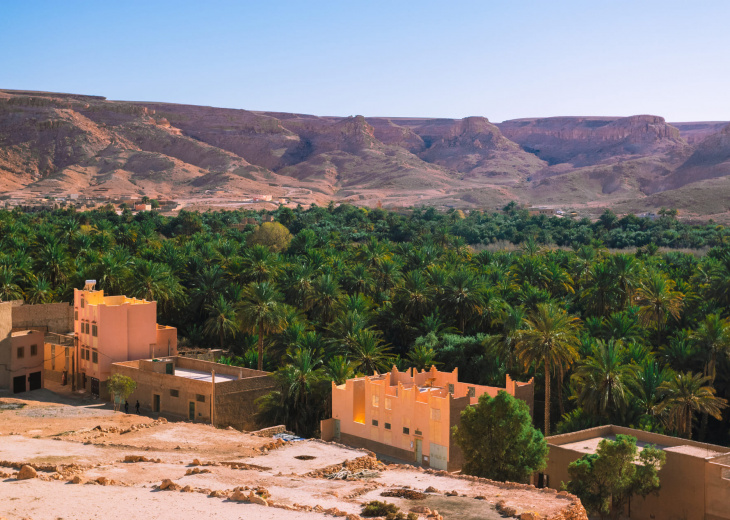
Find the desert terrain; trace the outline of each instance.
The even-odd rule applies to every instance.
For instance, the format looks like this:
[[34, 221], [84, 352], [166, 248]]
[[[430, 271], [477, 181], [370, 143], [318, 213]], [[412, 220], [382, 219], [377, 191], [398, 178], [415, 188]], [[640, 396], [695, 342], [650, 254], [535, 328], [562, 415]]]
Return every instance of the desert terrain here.
[[101, 96], [6, 90], [0, 90], [0, 200], [26, 201], [80, 194], [86, 197], [147, 197], [178, 201], [175, 209], [232, 208], [246, 204], [241, 201], [264, 196], [274, 199], [260, 208], [275, 208], [281, 198], [291, 204], [325, 204], [331, 201], [369, 206], [402, 207], [425, 205], [493, 210], [510, 201], [595, 214], [608, 207], [623, 211], [644, 212], [670, 204], [687, 217], [725, 215], [730, 207], [717, 195], [707, 205], [705, 195], [726, 193], [730, 185], [730, 123], [721, 121], [670, 123], [655, 114], [626, 117], [559, 117], [513, 120], [494, 124], [484, 117], [452, 119], [320, 116], [150, 102], [111, 101]]
[[0, 518], [45, 520], [103, 518], [111, 511], [120, 518], [176, 519], [183, 517], [284, 519], [359, 518], [364, 502], [381, 499], [398, 505], [403, 512], [417, 511], [422, 518], [473, 519], [499, 519], [504, 514], [520, 517], [562, 519], [585, 518], [582, 506], [572, 495], [515, 484], [505, 484], [377, 461], [367, 452], [317, 440], [281, 440], [228, 429], [223, 431], [204, 424], [170, 423], [165, 420], [113, 411], [108, 404], [90, 398], [55, 394], [48, 390], [37, 390], [23, 395], [23, 400], [0, 394]]

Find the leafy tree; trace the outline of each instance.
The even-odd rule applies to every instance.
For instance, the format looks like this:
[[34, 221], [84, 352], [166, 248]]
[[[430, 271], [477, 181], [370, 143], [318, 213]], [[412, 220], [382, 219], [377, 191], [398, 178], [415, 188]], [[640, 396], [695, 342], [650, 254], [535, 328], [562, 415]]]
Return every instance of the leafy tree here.
[[564, 488], [579, 497], [589, 513], [599, 515], [601, 519], [620, 519], [626, 506], [634, 495], [645, 497], [652, 493], [657, 493], [660, 488], [658, 472], [665, 462], [666, 457], [663, 451], [651, 445], [644, 447], [639, 454], [635, 437], [618, 434], [615, 441], [607, 439], [601, 440], [595, 454], [588, 454], [571, 463], [568, 468], [571, 479], [568, 483], [564, 483]]
[[114, 405], [115, 411], [118, 411], [121, 404], [124, 401], [133, 393], [137, 385], [135, 381], [131, 378], [118, 373], [116, 373], [111, 375], [107, 381], [107, 389], [114, 397]]
[[247, 241], [248, 245], [261, 245], [266, 247], [275, 252], [279, 252], [285, 250], [291, 242], [292, 236], [288, 229], [283, 225], [277, 222], [265, 222], [255, 229], [253, 233], [248, 236]]
[[527, 403], [500, 390], [494, 399], [487, 394], [480, 395], [477, 405], [469, 406], [462, 411], [459, 425], [452, 428], [455, 444], [462, 450], [465, 462], [462, 471], [467, 474], [503, 481], [527, 482], [533, 472], [543, 469], [546, 465], [548, 449], [547, 444], [541, 433], [532, 426], [532, 421]]

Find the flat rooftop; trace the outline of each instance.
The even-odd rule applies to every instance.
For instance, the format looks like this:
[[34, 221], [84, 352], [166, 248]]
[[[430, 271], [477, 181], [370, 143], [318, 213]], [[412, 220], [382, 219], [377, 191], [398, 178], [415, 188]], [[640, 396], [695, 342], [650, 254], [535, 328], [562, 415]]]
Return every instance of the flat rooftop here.
[[[698, 458], [712, 458], [724, 454], [722, 452], [703, 447], [683, 444], [673, 446], [658, 444], [652, 444], [657, 448], [669, 452], [679, 453]], [[595, 454], [599, 444], [602, 440], [607, 439], [612, 441], [616, 440], [616, 436], [612, 434], [610, 435], [596, 436], [588, 439], [559, 445], [562, 448], [585, 454]], [[637, 439], [637, 446], [640, 452], [645, 447], [653, 443]]]
[[[209, 372], [176, 367], [174, 375], [180, 377], [207, 382], [212, 382], [212, 374]], [[237, 376], [221, 374], [216, 373], [216, 383], [227, 381], [232, 381], [239, 380]]]

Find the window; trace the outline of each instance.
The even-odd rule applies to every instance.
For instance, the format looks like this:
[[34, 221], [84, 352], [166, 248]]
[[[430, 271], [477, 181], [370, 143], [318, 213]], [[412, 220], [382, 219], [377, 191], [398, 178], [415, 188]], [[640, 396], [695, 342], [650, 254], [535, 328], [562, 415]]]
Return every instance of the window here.
[[80, 307], [83, 308], [85, 307], [85, 302], [83, 298], [81, 298], [80, 303]]
[[440, 421], [441, 419], [441, 411], [440, 409], [432, 408], [431, 411], [431, 420], [436, 421]]
[[196, 394], [196, 401], [199, 402], [204, 403], [205, 401], [205, 396], [200, 394]]
[[372, 425], [374, 426], [378, 426], [378, 420], [374, 419], [372, 421]]
[[75, 321], [78, 321], [79, 317], [78, 310], [75, 310], [74, 313], [74, 317]]
[[384, 428], [387, 430], [391, 430], [391, 424], [386, 422], [385, 424], [384, 422]]
[[391, 410], [392, 408], [392, 400], [389, 398], [385, 398], [385, 409], [387, 410]]
[[93, 324], [92, 327], [92, 336], [96, 337], [97, 335], [98, 337], [98, 328], [96, 324]]
[[[98, 353], [97, 351], [93, 351], [92, 354], [92, 363], [97, 364], [98, 364]], [[87, 352], [87, 357], [88, 355], [88, 350]], [[88, 357], [87, 358], [88, 360]]]
[[30, 348], [30, 356], [36, 356], [38, 352], [38, 346], [36, 345], [31, 345]]
[[377, 395], [373, 395], [372, 398], [372, 406], [375, 407], [379, 407], [379, 396]]
[[18, 347], [17, 350], [17, 359], [21, 359], [24, 358], [24, 347]]
[[55, 345], [51, 345], [51, 366], [52, 370], [55, 370]]
[[403, 434], [409, 435], [410, 434], [410, 430], [409, 427], [403, 427]]
[[179, 390], [175, 389], [170, 389], [170, 396], [173, 397], [178, 398], [179, 396]]
[[448, 390], [450, 394], [454, 394], [455, 388], [454, 389], [454, 384], [448, 384]]
[[86, 326], [86, 330], [85, 330], [88, 335], [90, 332], [90, 325], [87, 321]]
[[418, 436], [422, 436], [422, 431], [421, 431], [418, 429], [416, 429], [414, 433], [414, 434]]
[[468, 387], [467, 392], [467, 396], [470, 397], [475, 397], [475, 387]]

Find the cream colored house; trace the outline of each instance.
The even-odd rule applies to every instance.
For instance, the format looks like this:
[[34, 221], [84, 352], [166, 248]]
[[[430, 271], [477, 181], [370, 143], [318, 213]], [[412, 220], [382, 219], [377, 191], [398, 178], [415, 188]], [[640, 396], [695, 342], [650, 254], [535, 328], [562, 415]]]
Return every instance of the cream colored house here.
[[505, 389], [458, 382], [458, 369], [451, 372], [441, 372], [435, 369], [419, 372], [413, 369], [401, 373], [394, 367], [390, 372], [347, 380], [343, 385], [332, 385], [332, 418], [322, 421], [321, 431], [323, 440], [337, 440], [345, 444], [369, 449], [381, 455], [438, 469], [459, 469], [463, 463], [461, 451], [452, 442], [451, 428], [459, 423], [461, 411], [470, 405], [476, 404], [483, 393], [495, 397], [500, 389], [527, 402], [532, 413], [533, 406], [534, 384], [533, 379], [526, 383], [515, 382], [508, 375]]

